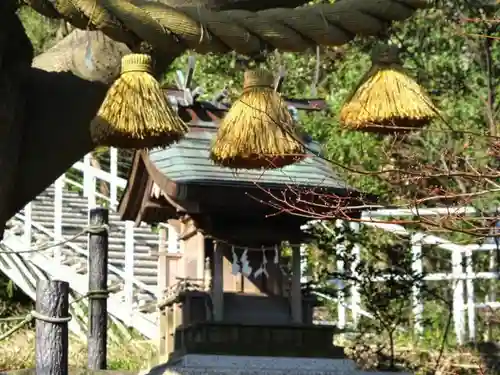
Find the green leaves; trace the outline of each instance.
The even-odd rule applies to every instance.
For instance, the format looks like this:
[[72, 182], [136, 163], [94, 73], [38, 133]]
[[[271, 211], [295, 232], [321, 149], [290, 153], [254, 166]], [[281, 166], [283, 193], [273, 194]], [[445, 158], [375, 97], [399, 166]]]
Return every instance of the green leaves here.
[[55, 39], [58, 25], [56, 21], [47, 18], [40, 15], [31, 8], [27, 6], [22, 6], [19, 11], [19, 16], [25, 28], [26, 32], [32, 43], [36, 54], [41, 53], [52, 45]]

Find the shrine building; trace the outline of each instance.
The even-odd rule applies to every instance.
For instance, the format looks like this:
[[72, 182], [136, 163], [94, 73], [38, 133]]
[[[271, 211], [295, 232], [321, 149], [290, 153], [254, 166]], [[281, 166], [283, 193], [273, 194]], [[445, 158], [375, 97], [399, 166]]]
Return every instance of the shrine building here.
[[[332, 345], [332, 337], [335, 327], [313, 325], [313, 310], [316, 300], [304, 294], [301, 285], [300, 244], [308, 240], [300, 228], [313, 217], [305, 212], [332, 212], [332, 207], [321, 207], [321, 195], [328, 194], [346, 206], [360, 194], [339, 179], [328, 162], [321, 158], [319, 145], [304, 137], [310, 155], [300, 162], [278, 170], [235, 170], [215, 165], [209, 158], [210, 147], [217, 130], [217, 124], [227, 107], [205, 102], [195, 102], [192, 106], [179, 108], [180, 115], [190, 128], [185, 138], [176, 144], [163, 150], [137, 151], [134, 156], [127, 186], [118, 209], [122, 219], [153, 224], [168, 223], [165, 233], [166, 250], [159, 252], [162, 286], [165, 291], [159, 306], [162, 312], [160, 350], [174, 359], [187, 353], [343, 358], [343, 349]], [[321, 110], [325, 102], [295, 101], [287, 103], [301, 110]], [[291, 259], [283, 257], [281, 249], [285, 240], [291, 250]], [[262, 344], [253, 345], [258, 338]]]

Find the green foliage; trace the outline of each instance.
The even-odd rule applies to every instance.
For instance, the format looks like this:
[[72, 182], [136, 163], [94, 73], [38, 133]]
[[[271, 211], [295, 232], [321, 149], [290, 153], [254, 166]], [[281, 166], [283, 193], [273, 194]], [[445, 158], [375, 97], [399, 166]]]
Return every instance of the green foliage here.
[[26, 32], [32, 43], [36, 54], [38, 54], [49, 48], [54, 42], [58, 25], [56, 21], [47, 18], [34, 11], [31, 7], [24, 6], [20, 8], [19, 13], [20, 18], [25, 28]]
[[[490, 130], [484, 119], [488, 74], [485, 70], [484, 39], [470, 35], [485, 35], [490, 27], [487, 23], [458, 23], [458, 17], [477, 17], [481, 14], [479, 9], [468, 7], [465, 0], [455, 2], [440, 1], [436, 4], [439, 8], [419, 12], [412, 20], [394, 25], [388, 40], [401, 46], [406, 68], [431, 94], [441, 111], [445, 121], [438, 120], [426, 130], [394, 145], [394, 139], [385, 139], [372, 135], [343, 130], [339, 126], [337, 115], [345, 99], [353, 89], [370, 64], [369, 54], [376, 39], [364, 39], [358, 38], [347, 47], [322, 48], [320, 60], [313, 54], [274, 53], [269, 56], [268, 65], [275, 70], [281, 65], [288, 71], [283, 88], [284, 94], [293, 97], [311, 97], [311, 87], [316, 87], [316, 96], [327, 98], [330, 108], [329, 113], [301, 115], [302, 124], [314, 138], [324, 144], [325, 155], [331, 160], [339, 173], [356, 187], [364, 191], [377, 194], [386, 202], [397, 203], [428, 195], [435, 184], [460, 193], [463, 187], [452, 179], [445, 178], [408, 183], [408, 176], [369, 175], [386, 167], [422, 168], [433, 167], [443, 170], [443, 156], [447, 164], [467, 157], [477, 168], [489, 161], [487, 150], [488, 139], [470, 134], [488, 135]], [[196, 76], [198, 83], [210, 93], [228, 86], [233, 96], [240, 91], [243, 70], [235, 56], [231, 55], [221, 57], [201, 55]], [[491, 43], [490, 49], [494, 73], [498, 70], [500, 50], [497, 43]], [[482, 188], [471, 183], [465, 183], [467, 193]], [[184, 67], [187, 60], [185, 56], [178, 60], [173, 68]]]
[[[421, 293], [423, 299], [433, 294], [424, 284], [424, 274], [413, 271], [412, 264], [416, 260], [408, 250], [409, 244], [395, 238], [386, 238], [386, 241], [376, 244], [371, 238], [374, 230], [364, 230], [358, 233], [345, 223], [337, 223], [338, 225], [317, 224], [312, 227], [311, 234], [315, 237], [309, 247], [310, 254], [308, 266], [313, 285], [325, 294], [335, 294], [337, 290], [344, 290], [344, 294], [355, 285], [360, 295], [363, 309], [373, 317], [368, 319], [362, 316], [357, 328], [359, 335], [364, 336], [367, 332], [385, 338], [391, 355], [388, 366], [392, 368], [396, 365], [394, 353], [398, 331], [412, 331], [412, 325], [413, 291], [416, 287]], [[360, 258], [356, 259], [352, 253], [356, 246], [360, 249]], [[337, 268], [340, 261], [343, 268]], [[336, 280], [332, 285], [332, 280]]]

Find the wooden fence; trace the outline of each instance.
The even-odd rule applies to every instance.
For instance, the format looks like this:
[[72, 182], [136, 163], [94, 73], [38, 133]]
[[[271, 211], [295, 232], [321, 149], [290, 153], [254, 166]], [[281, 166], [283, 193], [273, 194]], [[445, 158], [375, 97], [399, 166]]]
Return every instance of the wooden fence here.
[[[32, 320], [36, 320], [36, 340], [35, 347], [36, 375], [68, 375], [68, 365], [69, 337], [68, 323], [72, 318], [69, 312], [69, 283], [64, 281], [39, 279], [36, 286], [36, 309], [28, 314], [24, 320], [0, 336], [0, 340], [7, 338]], [[104, 370], [107, 366], [107, 327], [108, 317], [107, 310], [108, 240], [108, 210], [103, 208], [90, 209], [88, 234], [89, 238], [89, 292], [84, 296], [89, 298], [88, 325], [88, 370]]]

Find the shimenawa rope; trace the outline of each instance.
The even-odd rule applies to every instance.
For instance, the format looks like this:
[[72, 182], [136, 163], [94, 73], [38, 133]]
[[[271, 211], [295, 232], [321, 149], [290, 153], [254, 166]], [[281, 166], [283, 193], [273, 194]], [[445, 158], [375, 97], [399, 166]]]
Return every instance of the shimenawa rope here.
[[411, 16], [416, 9], [424, 8], [428, 3], [424, 0], [345, 0], [331, 4], [319, 4], [293, 9], [271, 9], [255, 12], [241, 10], [221, 11], [212, 11], [205, 8], [174, 8], [162, 3], [143, 0], [62, 0], [55, 2], [44, 0], [24, 0], [36, 10], [51, 18], [55, 15], [61, 16], [76, 27], [85, 28], [90, 24], [92, 29], [100, 29], [115, 40], [128, 41], [138, 38], [147, 42], [157, 49], [167, 51], [180, 42], [188, 48], [201, 53], [213, 52], [224, 53], [233, 50], [241, 54], [252, 56], [264, 50], [278, 49], [283, 51], [302, 52], [316, 45], [341, 45], [351, 40], [357, 35], [377, 35], [391, 21], [401, 21]]
[[0, 341], [4, 340], [6, 339], [29, 323], [34, 319], [39, 320], [50, 323], [57, 324], [61, 324], [68, 323], [73, 317], [70, 315], [66, 317], [52, 317], [39, 313], [33, 310], [28, 314], [26, 315], [22, 321], [4, 333], [0, 335]]

